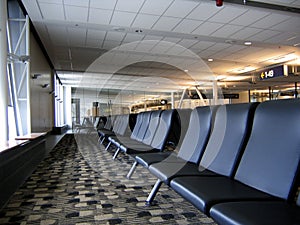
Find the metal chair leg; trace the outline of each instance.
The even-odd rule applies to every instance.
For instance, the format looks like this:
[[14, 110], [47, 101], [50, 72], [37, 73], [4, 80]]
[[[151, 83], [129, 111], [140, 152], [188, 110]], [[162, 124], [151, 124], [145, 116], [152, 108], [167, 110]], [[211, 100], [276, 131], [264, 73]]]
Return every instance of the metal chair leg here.
[[139, 162], [135, 161], [132, 166], [126, 177], [128, 178], [126, 179], [130, 179], [136, 168], [138, 164], [138, 163]]
[[162, 181], [158, 179], [152, 189], [146, 200], [146, 206], [151, 206], [154, 198], [155, 198], [156, 195], [159, 189], [162, 184]]
[[105, 149], [107, 151], [109, 148], [111, 144], [111, 140], [107, 145]]
[[120, 151], [120, 147], [118, 147], [113, 157], [113, 160], [117, 157]]

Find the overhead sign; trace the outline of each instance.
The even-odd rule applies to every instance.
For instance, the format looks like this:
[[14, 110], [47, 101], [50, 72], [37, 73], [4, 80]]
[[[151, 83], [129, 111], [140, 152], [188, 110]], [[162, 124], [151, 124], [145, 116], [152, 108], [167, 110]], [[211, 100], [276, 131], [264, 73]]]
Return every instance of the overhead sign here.
[[280, 65], [282, 66], [278, 66], [264, 70], [260, 72], [259, 71], [260, 80], [264, 80], [272, 78], [286, 76], [288, 75], [287, 70], [287, 65]]

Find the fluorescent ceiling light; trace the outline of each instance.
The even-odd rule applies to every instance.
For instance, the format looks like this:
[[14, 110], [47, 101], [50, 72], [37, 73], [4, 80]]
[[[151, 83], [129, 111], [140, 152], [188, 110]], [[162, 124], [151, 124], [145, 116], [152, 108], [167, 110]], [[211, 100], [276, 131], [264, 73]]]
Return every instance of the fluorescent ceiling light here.
[[242, 67], [238, 68], [228, 71], [228, 73], [234, 73], [239, 74], [249, 72], [255, 70], [256, 68], [252, 66], [244, 66], [246, 67]]
[[292, 60], [296, 60], [298, 57], [293, 53], [289, 53], [285, 55], [282, 55], [274, 57], [271, 58], [266, 60], [267, 62], [276, 63], [280, 63], [287, 62]]

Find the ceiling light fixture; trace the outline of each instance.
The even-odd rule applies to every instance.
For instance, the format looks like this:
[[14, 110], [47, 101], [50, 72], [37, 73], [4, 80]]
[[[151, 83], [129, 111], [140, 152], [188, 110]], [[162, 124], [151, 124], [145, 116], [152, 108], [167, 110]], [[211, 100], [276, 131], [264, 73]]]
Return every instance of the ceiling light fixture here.
[[275, 63], [281, 63], [290, 61], [298, 59], [297, 58], [297, 57], [294, 53], [294, 52], [290, 53], [287, 54], [283, 55], [282, 55], [267, 59], [266, 61], [268, 62]]
[[249, 46], [253, 45], [252, 44], [252, 42], [250, 41], [246, 41], [245, 40], [244, 45]]
[[249, 66], [244, 66], [246, 67], [242, 67], [238, 68], [228, 71], [229, 75], [231, 73], [239, 73], [237, 74], [241, 73], [244, 73], [252, 71], [256, 69], [255, 67]]
[[119, 32], [125, 32], [125, 28], [119, 27], [114, 27], [113, 30]]
[[134, 31], [137, 33], [141, 33], [144, 32], [140, 29], [138, 29]]
[[214, 59], [210, 58], [207, 60], [210, 62], [214, 61]]

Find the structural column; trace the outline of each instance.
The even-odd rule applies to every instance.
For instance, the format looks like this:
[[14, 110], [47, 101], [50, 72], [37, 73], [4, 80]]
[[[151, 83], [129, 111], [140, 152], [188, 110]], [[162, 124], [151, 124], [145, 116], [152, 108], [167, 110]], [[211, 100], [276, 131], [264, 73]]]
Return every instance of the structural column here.
[[213, 86], [213, 105], [215, 105], [219, 104], [218, 101], [218, 87], [217, 80], [213, 80], [212, 82]]
[[7, 0], [1, 0], [0, 3], [0, 57], [0, 124], [2, 124], [1, 129], [0, 135], [0, 139], [1, 143], [6, 142], [8, 139], [8, 95], [7, 66], [7, 34], [6, 30], [7, 16]]

